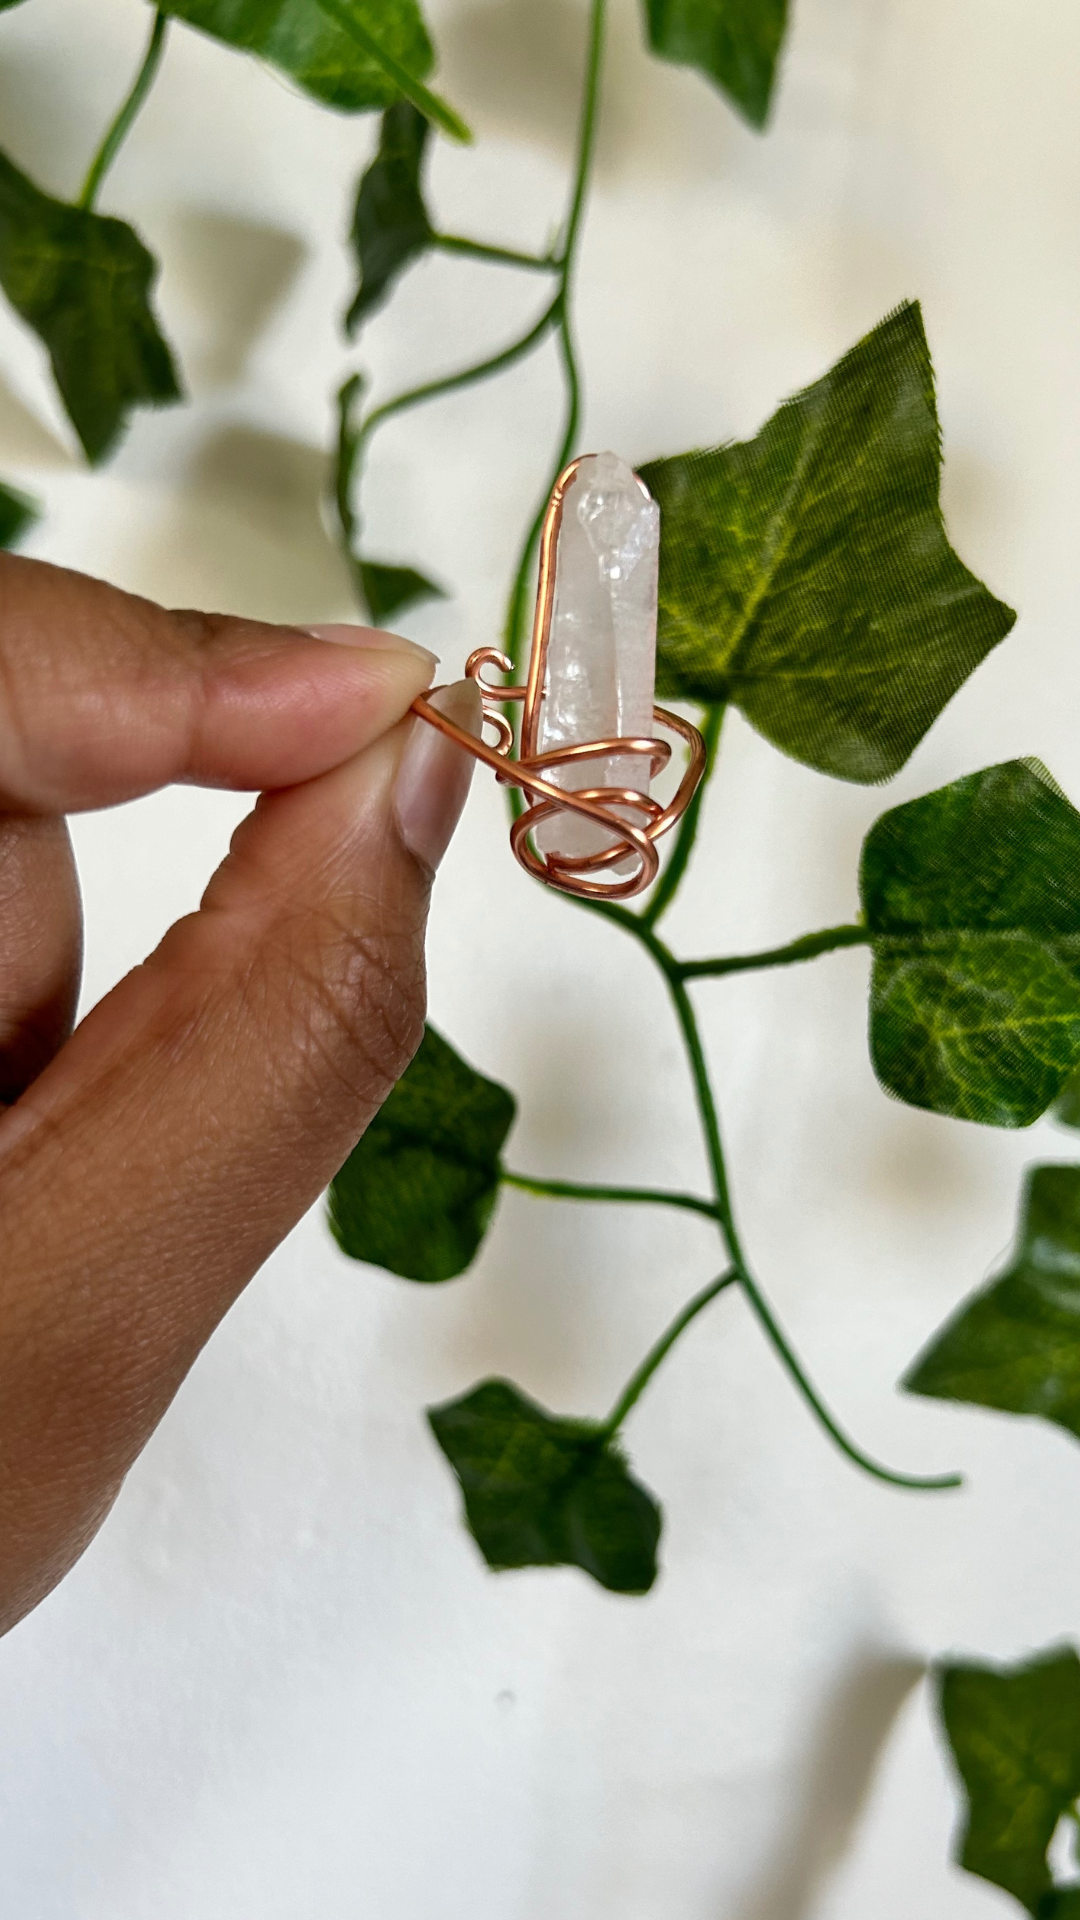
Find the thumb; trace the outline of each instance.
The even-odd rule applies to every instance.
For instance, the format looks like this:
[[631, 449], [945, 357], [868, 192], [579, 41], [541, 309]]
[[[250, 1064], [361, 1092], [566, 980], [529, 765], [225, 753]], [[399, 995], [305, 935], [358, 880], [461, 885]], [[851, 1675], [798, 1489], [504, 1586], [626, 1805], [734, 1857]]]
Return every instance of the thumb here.
[[[58, 1579], [95, 1529], [122, 1479], [211, 1331], [259, 1265], [327, 1184], [406, 1065], [423, 1032], [423, 941], [431, 874], [465, 796], [471, 763], [462, 751], [414, 719], [405, 721], [352, 761], [304, 785], [264, 796], [239, 830], [197, 913], [175, 925], [155, 953], [88, 1016], [69, 1043], [0, 1124], [0, 1439], [6, 1459], [0, 1490], [0, 1531], [19, 1591], [0, 1595], [0, 1617], [16, 1618]], [[479, 695], [468, 684], [438, 695], [444, 711], [479, 733]]]

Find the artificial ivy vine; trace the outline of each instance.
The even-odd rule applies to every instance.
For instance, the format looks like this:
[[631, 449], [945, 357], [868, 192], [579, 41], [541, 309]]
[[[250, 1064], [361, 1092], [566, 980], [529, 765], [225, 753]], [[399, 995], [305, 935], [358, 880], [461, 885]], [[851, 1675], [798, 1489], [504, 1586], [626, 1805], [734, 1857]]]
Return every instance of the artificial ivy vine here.
[[[870, 948], [869, 1047], [886, 1091], [915, 1106], [995, 1126], [1027, 1126], [1054, 1103], [1063, 1125], [1080, 1126], [1080, 816], [1037, 760], [986, 768], [880, 815], [865, 837], [852, 920], [757, 954], [681, 956], [658, 929], [690, 866], [701, 816], [702, 785], [645, 907], [577, 901], [637, 943], [660, 973], [683, 1046], [711, 1175], [706, 1194], [535, 1178], [506, 1161], [517, 1103], [429, 1028], [414, 1062], [331, 1186], [329, 1224], [345, 1253], [422, 1284], [444, 1284], [473, 1262], [505, 1186], [578, 1203], [693, 1210], [716, 1228], [718, 1265], [645, 1356], [605, 1418], [553, 1414], [508, 1380], [484, 1380], [427, 1413], [433, 1436], [460, 1484], [466, 1523], [489, 1568], [574, 1565], [615, 1593], [643, 1595], [657, 1578], [662, 1509], [630, 1471], [622, 1430], [677, 1338], [720, 1296], [741, 1297], [818, 1424], [856, 1467], [893, 1486], [928, 1492], [958, 1487], [956, 1473], [918, 1479], [871, 1460], [825, 1405], [770, 1306], [738, 1230], [712, 1077], [699, 1031], [695, 995], [732, 972], [804, 963], [854, 944]], [[662, 455], [640, 469], [662, 509], [658, 694], [697, 705], [712, 772], [730, 705], [781, 751], [829, 776], [868, 785], [891, 779], [971, 672], [1008, 633], [1016, 616], [971, 574], [949, 544], [938, 503], [941, 455], [931, 359], [917, 304], [902, 305], [743, 444]], [[173, 0], [147, 9], [145, 52], [72, 200], [52, 197], [0, 152], [0, 289], [47, 349], [61, 401], [90, 463], [109, 457], [136, 409], [178, 403], [182, 380], [153, 308], [157, 263], [130, 226], [98, 209], [110, 169], [157, 76], [174, 22], [274, 67], [325, 108], [382, 115], [377, 149], [359, 183], [351, 234], [358, 281], [343, 327], [353, 341], [415, 260], [437, 250], [534, 277], [539, 295], [532, 325], [488, 358], [366, 409], [366, 379], [358, 367], [341, 388], [334, 502], [343, 546], [363, 605], [377, 622], [450, 587], [365, 551], [361, 502], [365, 458], [374, 434], [399, 414], [495, 375], [552, 341], [563, 373], [564, 422], [512, 572], [501, 644], [521, 664], [540, 519], [554, 478], [578, 448], [582, 380], [574, 333], [574, 283], [593, 160], [606, 33], [606, 0], [590, 0], [576, 159], [558, 241], [542, 256], [443, 230], [429, 203], [425, 170], [433, 138], [471, 139], [455, 108], [430, 88], [436, 52], [416, 0]], [[940, 1668], [940, 1715], [968, 1803], [959, 1859], [1041, 1920], [1080, 1920], [1080, 1862], [1057, 1880], [1050, 1859], [1061, 1821], [1080, 1827], [1080, 1657], [1059, 1647], [1010, 1669], [955, 1662]], [[1004, 1274], [962, 1306], [907, 1372], [908, 1391], [1052, 1420], [1080, 1438], [1080, 1163], [1038, 1166], [1028, 1174], [1016, 1254]], [[787, 0], [642, 0], [642, 31], [656, 56], [697, 69], [754, 128], [768, 121], [789, 21]], [[14, 545], [37, 514], [25, 496], [0, 486], [0, 545]]]

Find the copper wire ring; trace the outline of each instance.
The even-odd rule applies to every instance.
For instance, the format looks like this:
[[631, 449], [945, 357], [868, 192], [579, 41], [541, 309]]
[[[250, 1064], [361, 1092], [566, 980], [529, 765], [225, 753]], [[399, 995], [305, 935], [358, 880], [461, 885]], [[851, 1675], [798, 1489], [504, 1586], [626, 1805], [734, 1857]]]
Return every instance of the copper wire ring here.
[[[555, 554], [564, 498], [581, 462], [573, 461], [558, 478], [549, 503], [542, 532], [536, 614], [527, 685], [495, 686], [482, 679], [485, 668], [512, 674], [513, 662], [490, 646], [473, 651], [464, 670], [481, 691], [484, 724], [496, 730], [495, 746], [462, 730], [419, 695], [412, 711], [496, 772], [499, 782], [523, 790], [532, 801], [511, 825], [510, 844], [519, 864], [541, 881], [575, 896], [617, 900], [635, 895], [651, 885], [660, 867], [656, 842], [681, 819], [705, 770], [706, 752], [701, 734], [690, 722], [659, 706], [653, 707], [654, 722], [684, 742], [690, 755], [676, 794], [665, 808], [649, 794], [628, 788], [562, 788], [551, 777], [563, 767], [614, 756], [650, 759], [652, 777], [671, 760], [671, 744], [658, 738], [614, 738], [576, 744], [539, 755], [537, 737], [554, 598]], [[561, 812], [571, 812], [602, 826], [613, 839], [593, 854], [573, 856], [538, 850], [531, 838], [537, 826]], [[517, 701], [524, 706], [520, 755], [511, 760], [514, 731], [502, 708]], [[631, 873], [606, 879], [604, 873], [633, 858]]]

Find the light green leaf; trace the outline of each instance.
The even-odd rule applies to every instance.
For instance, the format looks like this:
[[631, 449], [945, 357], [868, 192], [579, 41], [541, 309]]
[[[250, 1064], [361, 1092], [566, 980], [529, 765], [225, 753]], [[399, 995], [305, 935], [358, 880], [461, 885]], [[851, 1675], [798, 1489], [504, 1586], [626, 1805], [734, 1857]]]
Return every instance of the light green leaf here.
[[168, 404], [181, 398], [172, 357], [151, 309], [150, 296], [157, 272], [157, 264], [130, 227], [120, 221], [63, 203], [40, 192], [4, 155], [0, 153], [0, 285], [18, 314], [37, 332], [48, 350], [59, 392], [89, 459], [97, 463], [110, 451], [135, 407]]
[[766, 738], [797, 759], [837, 777], [870, 784], [893, 776], [965, 678], [1010, 629], [1016, 616], [977, 581], [949, 546], [939, 507], [940, 447], [930, 359], [918, 306], [907, 304], [889, 316], [819, 381], [784, 404], [754, 440], [649, 463], [641, 473], [661, 507], [658, 661], [658, 695], [705, 702], [733, 701]]
[[508, 1090], [476, 1073], [429, 1025], [417, 1054], [331, 1185], [329, 1203], [330, 1226], [344, 1253], [415, 1281], [444, 1282], [464, 1271], [474, 1259], [493, 1213], [501, 1176], [500, 1153], [517, 1108]]
[[913, 1105], [983, 1123], [1013, 1127], [1031, 1124], [1055, 1098], [1080, 1058], [1080, 816], [1037, 762], [1013, 761], [973, 774], [881, 816], [865, 839], [860, 880], [864, 912], [874, 949], [869, 1039], [874, 1068], [887, 1089]]
[[1018, 1246], [1004, 1275], [964, 1303], [911, 1368], [903, 1383], [908, 1392], [976, 1404], [1048, 1419], [1080, 1437], [1080, 1166], [1043, 1164], [1028, 1174]]
[[414, 569], [361, 560], [359, 564], [359, 574], [364, 596], [371, 619], [376, 626], [383, 626], [397, 615], [416, 605], [434, 598], [446, 598], [444, 590]]
[[409, 99], [454, 138], [469, 139], [468, 129], [448, 106], [422, 84], [434, 66], [433, 49], [416, 0], [167, 0], [165, 11], [237, 49], [257, 55], [280, 68], [318, 100], [347, 113], [386, 107], [403, 98]]
[[36, 502], [16, 489], [0, 484], [0, 548], [8, 550], [16, 546], [24, 535], [40, 519], [40, 508]]
[[615, 1442], [596, 1424], [555, 1417], [504, 1380], [487, 1380], [461, 1398], [428, 1410], [430, 1424], [462, 1487], [467, 1523], [489, 1566], [496, 1571], [531, 1566], [577, 1565], [609, 1591], [642, 1594], [654, 1583], [662, 1514], [649, 1493], [633, 1479]]
[[788, 0], [646, 0], [650, 41], [654, 51], [673, 62], [694, 66], [722, 89], [751, 125], [760, 129], [768, 118], [778, 57], [787, 25]]
[[940, 1703], [945, 1731], [967, 1794], [968, 1808], [959, 1861], [967, 1870], [1010, 1892], [1032, 1915], [1064, 1917], [1076, 1908], [1074, 1891], [1064, 1888], [1055, 1896], [1046, 1854], [1058, 1823], [1080, 1794], [1080, 1660], [1073, 1648], [1055, 1648], [1017, 1667], [1000, 1669], [968, 1662], [942, 1667]]
[[346, 319], [346, 330], [352, 337], [366, 318], [383, 302], [399, 274], [432, 243], [433, 233], [423, 197], [421, 179], [424, 151], [430, 129], [428, 121], [410, 102], [401, 101], [383, 115], [378, 153], [360, 181], [351, 235], [360, 273], [359, 288]]

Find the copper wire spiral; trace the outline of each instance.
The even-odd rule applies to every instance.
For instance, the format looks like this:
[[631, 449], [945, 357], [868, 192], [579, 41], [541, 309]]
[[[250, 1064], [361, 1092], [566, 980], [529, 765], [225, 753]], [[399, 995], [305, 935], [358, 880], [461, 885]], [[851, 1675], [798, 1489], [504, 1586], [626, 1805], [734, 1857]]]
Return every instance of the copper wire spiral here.
[[[653, 883], [659, 868], [658, 840], [674, 826], [686, 810], [704, 770], [706, 755], [702, 736], [691, 723], [659, 706], [653, 708], [654, 722], [683, 741], [690, 756], [676, 794], [665, 808], [648, 793], [620, 787], [562, 788], [552, 776], [571, 764], [617, 756], [648, 758], [651, 778], [670, 762], [672, 747], [659, 738], [608, 738], [537, 753], [536, 748], [555, 589], [555, 557], [565, 495], [581, 463], [574, 460], [558, 478], [549, 503], [542, 532], [537, 602], [528, 680], [524, 686], [492, 686], [482, 680], [485, 667], [509, 675], [514, 663], [496, 648], [479, 648], [470, 655], [464, 671], [480, 688], [485, 724], [496, 731], [493, 746], [456, 726], [420, 695], [413, 703], [414, 712], [494, 770], [500, 783], [522, 789], [532, 800], [510, 827], [511, 847], [521, 866], [543, 882], [575, 896], [616, 900], [636, 895]], [[611, 840], [598, 852], [574, 856], [537, 848], [532, 838], [536, 828], [562, 811], [576, 814], [601, 826]], [[501, 708], [511, 702], [524, 703], [520, 754], [511, 760], [515, 731]], [[629, 874], [611, 873], [629, 860], [635, 862]]]

